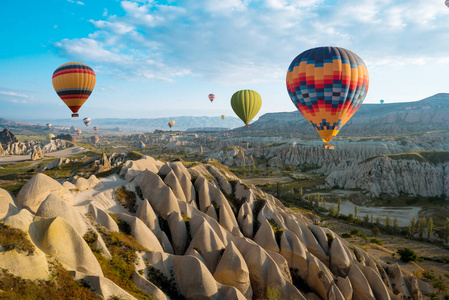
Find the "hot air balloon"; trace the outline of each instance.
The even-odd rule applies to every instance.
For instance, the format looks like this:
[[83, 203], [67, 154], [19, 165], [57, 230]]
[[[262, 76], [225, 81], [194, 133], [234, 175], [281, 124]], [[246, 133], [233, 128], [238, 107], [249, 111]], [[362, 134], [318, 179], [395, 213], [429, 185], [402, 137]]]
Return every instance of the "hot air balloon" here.
[[86, 126], [86, 127], [91, 123], [91, 119], [89, 118], [84, 118], [83, 121]]
[[175, 121], [174, 120], [173, 120], [169, 122], [168, 125], [171, 129], [174, 125], [175, 123]]
[[231, 104], [232, 108], [238, 117], [245, 123], [245, 127], [249, 127], [249, 122], [256, 116], [260, 109], [262, 104], [261, 96], [256, 92], [252, 90], [240, 90], [233, 94], [231, 100]]
[[[384, 100], [380, 100], [380, 103], [383, 104], [384, 102]], [[449, 0], [448, 0], [448, 1], [449, 1]]]
[[369, 84], [369, 77], [367, 69], [363, 61], [354, 53], [346, 49], [335, 47], [318, 47], [306, 51], [297, 56], [290, 65], [287, 72], [286, 81], [288, 93], [295, 106], [312, 126], [316, 129], [325, 144], [322, 148], [333, 149], [329, 143], [357, 110], [363, 101], [367, 93]]
[[99, 129], [97, 128], [99, 127], [95, 126], [93, 127], [94, 131], [97, 131]]
[[99, 137], [95, 135], [96, 136], [92, 136], [91, 138], [91, 142], [95, 145], [98, 143], [99, 139]]
[[49, 130], [52, 126], [52, 124], [51, 123], [47, 123], [46, 126]]
[[224, 119], [225, 119], [225, 115], [221, 115], [221, 118]]
[[56, 137], [55, 136], [54, 134], [49, 134], [46, 136], [46, 140], [51, 140]]
[[54, 72], [52, 78], [53, 87], [58, 95], [63, 101], [73, 112], [72, 117], [78, 117], [78, 111], [91, 94], [94, 88], [96, 79], [94, 71], [90, 67], [83, 63], [75, 62], [69, 62], [58, 67]]
[[79, 129], [75, 130], [75, 132], [79, 137], [82, 132], [80, 129]]
[[446, 0], [445, 3], [446, 6], [449, 7], [449, 0]]
[[209, 96], [208, 97], [212, 104], [213, 100], [214, 102], [215, 96], [214, 94], [213, 94], [209, 94]]
[[76, 137], [72, 137], [72, 142], [75, 142], [76, 141]]

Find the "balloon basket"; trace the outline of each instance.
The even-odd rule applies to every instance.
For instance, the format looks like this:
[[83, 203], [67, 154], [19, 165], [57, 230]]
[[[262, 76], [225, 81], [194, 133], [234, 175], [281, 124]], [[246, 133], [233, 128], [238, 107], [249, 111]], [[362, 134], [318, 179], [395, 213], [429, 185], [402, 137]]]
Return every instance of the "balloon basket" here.
[[78, 113], [74, 113], [73, 115], [72, 113], [72, 117], [79, 117], [79, 114]]
[[335, 146], [334, 148], [334, 145], [324, 144], [326, 145], [322, 145], [322, 149], [329, 150], [334, 150]]
[[251, 127], [248, 125], [243, 126], [246, 128], [247, 128]]

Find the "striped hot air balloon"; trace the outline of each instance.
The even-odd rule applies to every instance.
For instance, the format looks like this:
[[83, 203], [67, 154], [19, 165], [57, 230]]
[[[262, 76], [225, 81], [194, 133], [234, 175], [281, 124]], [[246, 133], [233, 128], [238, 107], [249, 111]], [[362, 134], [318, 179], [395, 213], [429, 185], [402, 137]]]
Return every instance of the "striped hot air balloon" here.
[[[293, 60], [288, 69], [286, 79], [287, 90], [292, 101], [295, 106], [320, 135], [324, 143], [329, 143], [358, 109], [362, 103], [367, 93], [369, 85], [369, 77], [367, 69], [363, 61], [354, 53], [346, 49], [335, 47], [320, 47], [304, 51]], [[326, 144], [323, 148], [334, 147]]]
[[446, 0], [445, 3], [446, 6], [449, 7], [449, 0]]
[[90, 67], [83, 63], [75, 62], [69, 62], [58, 67], [54, 72], [52, 78], [53, 87], [58, 95], [63, 101], [73, 112], [72, 117], [78, 117], [78, 111], [80, 108], [90, 96], [95, 86], [96, 78], [94, 71]]
[[86, 127], [91, 123], [91, 119], [89, 118], [84, 118], [83, 121], [86, 126]]
[[52, 126], [52, 124], [51, 123], [47, 123], [46, 126], [49, 130]]
[[209, 96], [208, 97], [211, 102], [213, 102], [215, 98], [215, 95], [213, 94], [209, 94]]
[[256, 116], [260, 109], [262, 104], [261, 96], [256, 92], [252, 90], [240, 90], [233, 94], [231, 100], [231, 104], [232, 108], [238, 117], [245, 123], [245, 127], [249, 127], [250, 121]]

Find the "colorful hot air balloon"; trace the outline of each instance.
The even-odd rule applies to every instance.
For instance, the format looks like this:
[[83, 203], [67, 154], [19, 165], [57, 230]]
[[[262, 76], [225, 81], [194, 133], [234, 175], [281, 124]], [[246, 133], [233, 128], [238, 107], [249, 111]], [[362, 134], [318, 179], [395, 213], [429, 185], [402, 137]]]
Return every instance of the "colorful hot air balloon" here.
[[80, 129], [79, 129], [75, 130], [75, 132], [79, 137], [82, 132]]
[[72, 142], [75, 142], [76, 141], [76, 137], [72, 137]]
[[53, 74], [52, 79], [53, 86], [58, 95], [63, 101], [73, 112], [72, 117], [78, 117], [78, 111], [91, 94], [94, 88], [96, 79], [94, 71], [90, 67], [83, 63], [75, 62], [69, 62], [58, 67]]
[[49, 134], [46, 136], [46, 140], [51, 140], [56, 137], [55, 136], [54, 134]]
[[174, 125], [175, 123], [175, 121], [174, 120], [173, 120], [169, 122], [168, 125], [171, 129]]
[[209, 94], [209, 96], [208, 97], [211, 102], [213, 102], [215, 98], [215, 95], [213, 94]]
[[97, 131], [99, 129], [97, 128], [99, 127], [95, 126], [93, 127], [94, 131]]
[[84, 118], [83, 121], [86, 126], [86, 127], [91, 123], [91, 119], [89, 118]]
[[446, 6], [449, 7], [449, 0], [446, 0], [445, 3]]
[[238, 117], [245, 123], [245, 127], [249, 127], [249, 122], [256, 116], [260, 109], [262, 104], [261, 96], [256, 92], [252, 90], [240, 90], [233, 94], [231, 100], [231, 104], [232, 108]]
[[221, 118], [224, 119], [225, 119], [225, 115], [221, 115]]
[[[318, 47], [304, 52], [297, 56], [290, 65], [287, 72], [286, 82], [289, 95], [295, 106], [320, 135], [324, 143], [329, 143], [357, 110], [363, 101], [367, 93], [369, 84], [369, 77], [367, 69], [363, 61], [354, 53], [346, 49], [335, 47]], [[334, 146], [326, 145], [322, 148], [331, 148]]]
[[51, 123], [47, 123], [46, 126], [49, 130], [52, 126], [52, 124]]
[[[383, 104], [384, 102], [384, 100], [380, 100], [380, 103]], [[448, 1], [449, 1], [449, 0], [448, 0]]]
[[95, 135], [96, 136], [92, 136], [91, 138], [91, 142], [95, 145], [98, 143], [99, 139], [99, 137]]

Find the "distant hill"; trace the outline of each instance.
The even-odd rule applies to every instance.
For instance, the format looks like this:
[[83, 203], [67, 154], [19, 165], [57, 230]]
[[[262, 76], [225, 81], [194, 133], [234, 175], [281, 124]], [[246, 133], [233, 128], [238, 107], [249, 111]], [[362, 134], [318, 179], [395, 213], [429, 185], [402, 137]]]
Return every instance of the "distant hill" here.
[[[449, 130], [449, 93], [440, 93], [419, 101], [411, 102], [375, 104], [363, 104], [340, 132], [338, 136], [368, 136], [411, 133], [416, 132], [422, 132], [440, 130]], [[238, 134], [246, 133], [266, 135], [280, 135], [294, 137], [316, 137], [316, 133], [313, 128], [297, 110], [293, 112], [271, 113], [263, 115], [248, 128], [239, 128], [232, 131]]]

